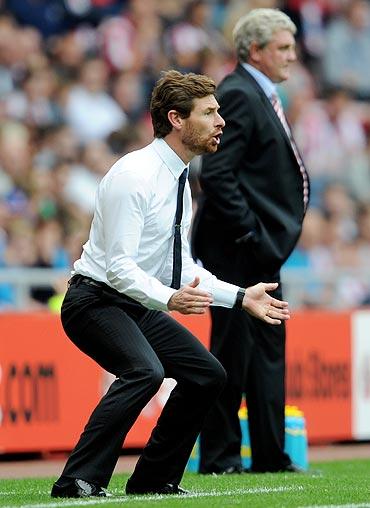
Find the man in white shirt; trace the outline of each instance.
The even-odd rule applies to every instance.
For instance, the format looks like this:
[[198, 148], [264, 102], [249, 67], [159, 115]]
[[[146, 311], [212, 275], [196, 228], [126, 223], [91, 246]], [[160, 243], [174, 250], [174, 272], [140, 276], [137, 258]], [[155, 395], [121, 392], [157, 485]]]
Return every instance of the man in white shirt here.
[[158, 82], [152, 94], [151, 110], [155, 139], [151, 144], [142, 149], [126, 155], [113, 165], [99, 186], [89, 240], [84, 246], [82, 257], [74, 264], [74, 273], [62, 307], [62, 324], [72, 342], [105, 369], [116, 375], [116, 379], [95, 409], [52, 492], [53, 497], [107, 496], [103, 488], [107, 486], [119, 456], [125, 437], [143, 408], [157, 391], [166, 376], [178, 381], [126, 486], [126, 494], [186, 494], [179, 484], [189, 456], [206, 414], [225, 383], [225, 372], [220, 364], [193, 335], [165, 312], [174, 310], [184, 314], [203, 314], [211, 304], [229, 307], [237, 306], [270, 324], [277, 324], [290, 317], [287, 303], [274, 299], [265, 292], [276, 288], [277, 284], [258, 284], [245, 290], [220, 280], [192, 261], [187, 238], [191, 220], [191, 198], [189, 184], [185, 184], [184, 198], [179, 190], [185, 183], [188, 163], [196, 155], [217, 150], [224, 122], [218, 111], [219, 106], [214, 96], [215, 83], [205, 76], [168, 71]]

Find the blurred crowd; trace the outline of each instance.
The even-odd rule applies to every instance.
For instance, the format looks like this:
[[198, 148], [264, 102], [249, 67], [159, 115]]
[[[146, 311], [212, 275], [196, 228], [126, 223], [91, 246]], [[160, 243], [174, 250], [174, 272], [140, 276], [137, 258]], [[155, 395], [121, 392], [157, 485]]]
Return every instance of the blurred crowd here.
[[[298, 60], [293, 67], [291, 77], [280, 90], [285, 109], [311, 177], [312, 198], [300, 243], [284, 267], [286, 272], [305, 269], [311, 276], [301, 288], [301, 304], [314, 307], [350, 307], [370, 304], [370, 0], [208, 0], [0, 0], [0, 268], [32, 267], [69, 269], [80, 254], [81, 246], [87, 238], [97, 185], [110, 166], [122, 155], [151, 141], [152, 130], [148, 109], [150, 93], [162, 70], [170, 68], [208, 74], [218, 83], [235, 65], [231, 33], [237, 19], [254, 7], [279, 7], [292, 17], [298, 28]], [[35, 287], [30, 296], [30, 305], [44, 306], [57, 289], [52, 287], [39, 291]], [[14, 287], [3, 282], [0, 286], [0, 308], [7, 309], [14, 305]], [[191, 180], [195, 207], [200, 191], [198, 181], [199, 163], [198, 159], [192, 165]]]

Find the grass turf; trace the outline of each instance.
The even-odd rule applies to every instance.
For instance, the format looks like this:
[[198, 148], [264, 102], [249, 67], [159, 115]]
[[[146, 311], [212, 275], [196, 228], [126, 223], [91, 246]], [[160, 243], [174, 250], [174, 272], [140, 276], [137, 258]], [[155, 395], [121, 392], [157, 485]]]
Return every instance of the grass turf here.
[[213, 476], [204, 476], [186, 472], [181, 485], [193, 493], [189, 496], [125, 496], [122, 489], [129, 475], [114, 475], [108, 489], [114, 497], [106, 498], [68, 499], [61, 500], [50, 498], [50, 488], [54, 478], [16, 479], [0, 480], [0, 507], [46, 508], [84, 506], [92, 507], [106, 505], [110, 508], [129, 506], [135, 508], [154, 506], [160, 508], [194, 508], [222, 508], [234, 506], [256, 508], [288, 508], [324, 506], [370, 507], [370, 460], [337, 461], [313, 464], [307, 474], [288, 473], [270, 474], [252, 474]]

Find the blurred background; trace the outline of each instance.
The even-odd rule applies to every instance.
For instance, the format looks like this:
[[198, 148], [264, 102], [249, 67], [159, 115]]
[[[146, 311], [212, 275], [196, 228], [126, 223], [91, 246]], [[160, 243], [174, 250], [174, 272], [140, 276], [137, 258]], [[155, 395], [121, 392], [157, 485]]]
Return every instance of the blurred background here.
[[[279, 7], [291, 16], [298, 28], [298, 61], [294, 64], [290, 80], [279, 89], [287, 115], [311, 177], [312, 199], [305, 221], [302, 239], [283, 269], [285, 292], [293, 308], [350, 309], [370, 305], [370, 2], [365, 0], [182, 0], [9, 0], [0, 3], [0, 310], [57, 309], [71, 267], [88, 235], [97, 185], [110, 166], [122, 155], [151, 141], [152, 130], [148, 109], [150, 93], [161, 70], [170, 68], [208, 74], [218, 82], [236, 64], [231, 41], [232, 28], [239, 17], [254, 7]], [[199, 159], [192, 162], [191, 179], [195, 208], [200, 191], [198, 181]]]

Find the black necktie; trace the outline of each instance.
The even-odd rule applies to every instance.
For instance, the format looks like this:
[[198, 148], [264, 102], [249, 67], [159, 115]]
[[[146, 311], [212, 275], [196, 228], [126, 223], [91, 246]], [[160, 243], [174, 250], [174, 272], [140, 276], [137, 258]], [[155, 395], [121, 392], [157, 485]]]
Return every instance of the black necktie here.
[[185, 168], [179, 178], [177, 198], [177, 204], [175, 218], [174, 236], [173, 257], [173, 273], [172, 278], [171, 287], [175, 289], [179, 289], [181, 281], [182, 262], [181, 249], [181, 222], [183, 210], [183, 197], [185, 184], [187, 176], [187, 168]]

